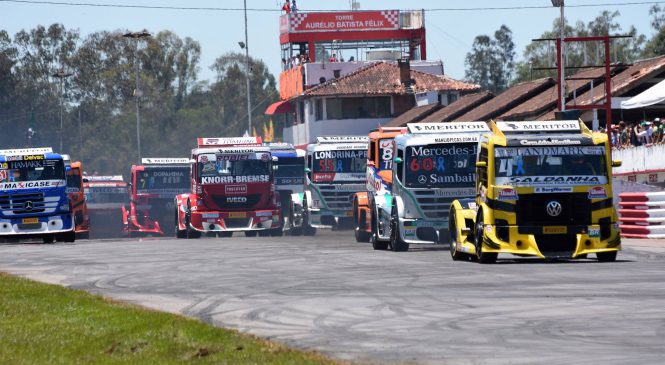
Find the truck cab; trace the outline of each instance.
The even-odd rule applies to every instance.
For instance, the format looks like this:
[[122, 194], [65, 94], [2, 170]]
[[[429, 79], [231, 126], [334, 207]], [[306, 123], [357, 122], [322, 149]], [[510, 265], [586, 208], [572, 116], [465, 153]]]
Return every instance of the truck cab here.
[[9, 239], [34, 238], [42, 238], [44, 243], [51, 243], [55, 240], [69, 242], [75, 242], [75, 226], [71, 206], [67, 192], [66, 177], [66, 169], [62, 155], [54, 153], [50, 147], [6, 150], [0, 150], [0, 238]]
[[389, 244], [393, 251], [408, 251], [410, 244], [432, 244], [445, 242], [448, 237], [448, 211], [453, 200], [466, 197], [473, 197], [475, 182], [475, 165], [479, 139], [483, 132], [490, 132], [486, 122], [452, 122], [450, 123], [416, 123], [407, 125], [409, 133], [395, 137], [396, 156], [393, 170], [392, 199], [389, 216], [382, 216], [379, 225], [383, 237], [390, 236]]
[[189, 158], [142, 158], [142, 165], [132, 165], [131, 175], [129, 211], [125, 213], [126, 218], [126, 231], [131, 234], [153, 234], [158, 235], [173, 234], [173, 220], [174, 200], [177, 195], [189, 192], [190, 187], [189, 180], [191, 164]]
[[368, 149], [368, 136], [331, 136], [327, 137], [317, 137], [317, 142], [307, 145], [307, 158], [305, 196], [305, 218], [304, 235], [314, 235], [317, 228], [328, 228], [339, 229], [354, 226], [353, 215], [353, 200], [355, 193], [365, 190], [365, 178]]
[[371, 241], [376, 249], [381, 249], [390, 238], [382, 235], [385, 231], [379, 226], [379, 222], [384, 220], [383, 216], [389, 216], [392, 197], [392, 167], [395, 154], [394, 137], [407, 132], [407, 127], [380, 127], [369, 133], [368, 156], [366, 170], [366, 191], [357, 192], [354, 197], [353, 204], [355, 227], [354, 233], [357, 242], [366, 242]]
[[301, 149], [296, 149], [292, 144], [284, 143], [267, 143], [271, 150], [272, 156], [277, 158], [276, 164], [275, 180], [276, 188], [280, 199], [281, 219], [280, 223], [283, 230], [294, 236], [301, 235], [303, 230], [303, 202], [305, 179], [305, 151]]
[[88, 214], [87, 205], [85, 198], [85, 189], [83, 185], [83, 174], [81, 162], [77, 161], [72, 162], [69, 155], [63, 155], [66, 168], [67, 192], [72, 208], [72, 212], [74, 216], [76, 237], [79, 239], [88, 239], [90, 230], [89, 218]]
[[178, 238], [197, 238], [204, 234], [216, 234], [227, 237], [236, 232], [244, 232], [248, 237], [257, 234], [264, 236], [276, 234], [275, 230], [280, 230], [280, 214], [274, 176], [273, 158], [269, 147], [263, 146], [259, 137], [232, 137], [230, 138], [198, 138], [198, 147], [192, 150], [190, 184], [189, 193], [177, 195], [175, 199], [175, 217], [176, 233]]
[[451, 257], [455, 260], [477, 258], [480, 263], [494, 263], [499, 253], [554, 259], [584, 258], [594, 253], [599, 261], [614, 261], [621, 246], [617, 216], [612, 199], [611, 168], [620, 165], [620, 161], [610, 161], [610, 147], [606, 133], [590, 132], [581, 120], [560, 121], [497, 122], [491, 124], [495, 134], [482, 137], [476, 171], [476, 199], [456, 200], [450, 210]]
[[124, 233], [124, 223], [127, 219], [123, 215], [129, 200], [128, 184], [124, 180], [122, 175], [116, 175], [94, 176], [85, 176], [84, 185], [92, 236], [98, 238], [121, 237]]

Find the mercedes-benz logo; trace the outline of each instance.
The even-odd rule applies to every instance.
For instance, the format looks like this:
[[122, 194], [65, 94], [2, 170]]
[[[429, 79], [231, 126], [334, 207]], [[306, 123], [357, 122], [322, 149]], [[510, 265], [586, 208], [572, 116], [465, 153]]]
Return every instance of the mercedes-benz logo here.
[[560, 215], [562, 211], [562, 205], [557, 201], [551, 201], [546, 205], [546, 210], [549, 215], [553, 217], [556, 217]]
[[420, 175], [418, 178], [418, 182], [421, 184], [425, 184], [427, 181], [427, 177], [424, 175]]
[[31, 211], [33, 208], [33, 202], [29, 201], [26, 201], [24, 204], [24, 210], [29, 211]]

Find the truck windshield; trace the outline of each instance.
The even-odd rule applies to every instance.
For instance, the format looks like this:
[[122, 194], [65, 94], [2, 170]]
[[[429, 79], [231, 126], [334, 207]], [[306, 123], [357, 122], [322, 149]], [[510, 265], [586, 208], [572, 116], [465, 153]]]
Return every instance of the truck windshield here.
[[277, 164], [279, 167], [276, 173], [276, 177], [304, 177], [304, 157], [279, 157]]
[[607, 183], [607, 173], [605, 161], [605, 150], [603, 146], [554, 146], [550, 147], [508, 147], [495, 149], [495, 184], [500, 185], [549, 185], [560, 184], [569, 185], [602, 184]]
[[85, 193], [86, 201], [93, 204], [112, 203], [128, 203], [128, 193], [126, 187], [100, 186], [95, 187], [90, 187], [86, 189]]
[[68, 192], [80, 192], [81, 190], [81, 176], [72, 169], [72, 173], [67, 173], [66, 177], [67, 183], [67, 188]]
[[406, 149], [405, 169], [405, 186], [417, 188], [444, 188], [473, 187], [475, 180], [475, 166], [477, 147], [477, 143], [460, 143], [456, 144], [435, 144], [419, 146], [411, 146]]
[[51, 180], [65, 180], [65, 175], [64, 162], [61, 160], [31, 160], [27, 161], [10, 161], [0, 164], [3, 168], [0, 171], [0, 182], [25, 182]]
[[312, 178], [312, 182], [325, 182], [364, 181], [367, 161], [367, 149], [361, 149], [359, 150], [349, 150], [315, 151], [313, 159]]
[[269, 154], [261, 154], [267, 158], [256, 159], [254, 155], [225, 155], [205, 154], [198, 157], [198, 179], [200, 183], [205, 184], [230, 183], [238, 183], [243, 182], [247, 183], [256, 182], [267, 182], [271, 181], [272, 173], [272, 162]]
[[189, 174], [189, 167], [185, 166], [181, 167], [145, 167], [144, 171], [137, 171], [136, 178], [136, 187], [137, 193], [162, 192], [172, 192], [177, 193], [189, 190], [189, 182], [188, 178]]

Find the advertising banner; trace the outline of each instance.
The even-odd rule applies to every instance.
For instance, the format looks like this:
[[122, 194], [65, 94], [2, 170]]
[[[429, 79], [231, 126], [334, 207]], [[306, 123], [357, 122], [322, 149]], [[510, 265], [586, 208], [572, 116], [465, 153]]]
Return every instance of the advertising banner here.
[[366, 11], [344, 12], [320, 12], [296, 13], [288, 14], [288, 23], [286, 23], [287, 14], [280, 19], [280, 29], [281, 33], [317, 32], [342, 31], [360, 31], [383, 30], [399, 30], [400, 18], [398, 10], [387, 10], [385, 11]]

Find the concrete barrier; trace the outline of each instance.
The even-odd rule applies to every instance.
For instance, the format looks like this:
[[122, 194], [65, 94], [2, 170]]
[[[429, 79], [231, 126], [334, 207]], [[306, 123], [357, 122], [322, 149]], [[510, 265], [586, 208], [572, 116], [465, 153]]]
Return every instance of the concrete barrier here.
[[628, 238], [665, 238], [665, 192], [633, 192], [620, 194], [620, 209], [618, 210], [620, 223], [621, 236]]

